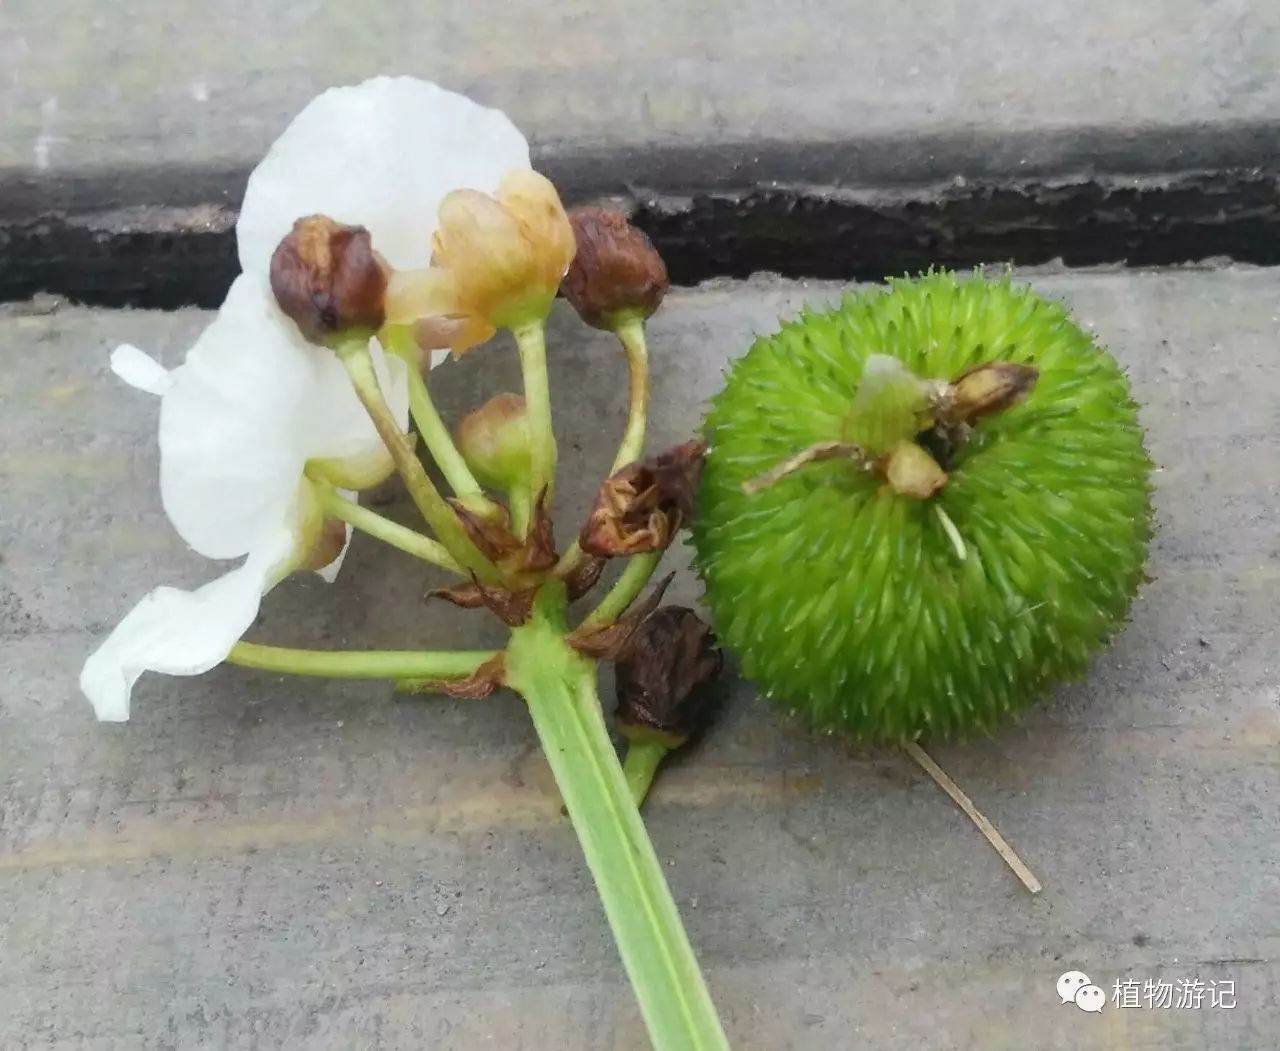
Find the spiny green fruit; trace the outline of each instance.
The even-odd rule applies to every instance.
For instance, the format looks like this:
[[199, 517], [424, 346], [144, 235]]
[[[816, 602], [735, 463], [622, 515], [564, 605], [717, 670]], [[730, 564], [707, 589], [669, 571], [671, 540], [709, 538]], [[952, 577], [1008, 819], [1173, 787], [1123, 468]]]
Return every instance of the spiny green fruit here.
[[[755, 345], [733, 365], [705, 420], [706, 458], [692, 540], [718, 635], [767, 694], [818, 725], [868, 742], [988, 731], [1058, 681], [1083, 674], [1090, 656], [1124, 620], [1142, 575], [1151, 528], [1150, 463], [1125, 375], [1112, 357], [1071, 321], [1065, 310], [1003, 280], [934, 273], [848, 296], [830, 313], [808, 312]], [[907, 385], [877, 358], [871, 372], [887, 392], [878, 415], [855, 409], [869, 356], [893, 357], [931, 392], [935, 424], [898, 446], [946, 471], [945, 485], [925, 497], [903, 495], [888, 484], [887, 458], [874, 448], [830, 460], [831, 450], [869, 433], [890, 444], [895, 420], [911, 419], [919, 407]], [[815, 448], [825, 453], [751, 495], [743, 488], [798, 452]], [[1001, 400], [989, 394], [981, 381], [1028, 375], [1035, 384]], [[945, 406], [969, 399], [966, 421], [947, 420]], [[993, 362], [1014, 362], [975, 376], [970, 370]], [[954, 382], [970, 371], [963, 398]]]

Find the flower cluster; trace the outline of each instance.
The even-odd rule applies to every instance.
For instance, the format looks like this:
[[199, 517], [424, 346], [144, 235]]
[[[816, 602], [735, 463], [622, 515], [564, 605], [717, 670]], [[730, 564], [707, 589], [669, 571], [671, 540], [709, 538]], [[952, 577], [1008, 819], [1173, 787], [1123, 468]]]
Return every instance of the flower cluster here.
[[[256, 617], [262, 594], [292, 572], [315, 570], [331, 581], [340, 567], [350, 529], [322, 507], [326, 487], [350, 494], [379, 484], [393, 471], [393, 458], [336, 357], [316, 342], [354, 329], [369, 347], [378, 383], [401, 433], [409, 423], [409, 371], [418, 363], [384, 352], [372, 332], [380, 326], [378, 293], [390, 274], [430, 270], [433, 235], [440, 248], [452, 227], [434, 224], [442, 205], [455, 225], [459, 196], [469, 203], [514, 182], [523, 189], [531, 178], [527, 141], [504, 115], [426, 82], [410, 78], [379, 78], [354, 87], [334, 88], [315, 99], [294, 119], [250, 177], [235, 233], [242, 270], [216, 317], [177, 367], [169, 371], [134, 347], [120, 347], [112, 356], [112, 368], [125, 382], [160, 397], [160, 478], [164, 509], [180, 535], [197, 553], [213, 559], [244, 559], [241, 565], [190, 593], [162, 586], [145, 596], [92, 655], [81, 674], [82, 687], [102, 720], [126, 720], [133, 683], [147, 669], [177, 675], [200, 674], [222, 661]], [[285, 272], [297, 279], [279, 302], [273, 292]]]
[[[504, 115], [428, 83], [409, 78], [383, 78], [323, 93], [297, 116], [249, 179], [236, 233], [242, 270], [214, 320], [176, 368], [168, 370], [135, 347], [119, 347], [111, 367], [125, 381], [160, 398], [161, 488], [165, 510], [182, 538], [200, 555], [243, 562], [191, 593], [161, 586], [144, 597], [86, 662], [80, 682], [101, 720], [127, 719], [132, 686], [143, 671], [195, 675], [244, 650], [240, 640], [256, 619], [263, 594], [292, 573], [314, 571], [330, 581], [337, 575], [354, 525], [468, 579], [436, 593], [464, 606], [489, 608], [513, 628], [527, 620], [538, 588], [558, 579], [575, 598], [596, 583], [604, 559], [664, 550], [691, 515], [702, 447], [692, 442], [657, 458], [641, 461], [648, 387], [642, 324], [666, 293], [666, 270], [647, 238], [618, 214], [590, 207], [567, 214], [552, 183], [529, 167], [528, 144]], [[562, 283], [566, 297], [588, 324], [616, 331], [630, 362], [631, 413], [615, 466], [577, 543], [561, 555], [555, 549], [550, 516], [556, 454], [546, 382], [541, 326]], [[500, 328], [515, 334], [525, 378], [526, 395], [500, 394], [463, 418], [451, 435], [434, 407], [422, 372], [449, 350], [457, 354], [488, 340]], [[358, 504], [358, 494], [385, 481], [397, 470], [435, 538], [388, 521]], [[442, 495], [418, 459], [410, 417], [454, 495]], [[606, 608], [620, 617], [653, 568], [650, 559]], [[422, 679], [442, 688], [470, 690], [476, 667]]]

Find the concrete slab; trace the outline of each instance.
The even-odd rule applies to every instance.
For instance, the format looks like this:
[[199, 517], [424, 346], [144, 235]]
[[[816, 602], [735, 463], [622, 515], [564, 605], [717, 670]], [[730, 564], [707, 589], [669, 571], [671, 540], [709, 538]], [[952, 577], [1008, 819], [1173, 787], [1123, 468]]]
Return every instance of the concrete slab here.
[[[105, 0], [87, 7], [76, 0], [6, 0], [0, 19], [0, 125], [0, 172], [59, 178], [121, 170], [147, 177], [163, 167], [204, 174], [240, 170], [254, 163], [290, 116], [320, 89], [384, 72], [406, 72], [433, 78], [507, 109], [538, 145], [554, 154], [630, 149], [640, 154], [675, 146], [788, 143], [775, 159], [784, 164], [797, 143], [950, 140], [953, 149], [979, 134], [984, 148], [965, 151], [978, 164], [993, 138], [1032, 132], [1037, 140], [1002, 158], [1013, 169], [1042, 162], [1057, 130], [1086, 131], [1092, 139], [1261, 122], [1273, 128], [1280, 117], [1280, 9], [1266, 0], [1159, 0], [1135, 5], [1096, 0], [1050, 0], [1030, 7], [1019, 0], [975, 4], [817, 0], [782, 8], [768, 0], [690, 5], [679, 0], [538, 3], [533, 0], [481, 0], [465, 5], [400, 0], [354, 5], [336, 0], [278, 3], [207, 0]], [[929, 148], [908, 148], [909, 167], [926, 165]]]
[[[17, 304], [0, 312], [0, 666], [0, 1046], [17, 1049], [643, 1048], [637, 1016], [583, 866], [519, 703], [507, 695], [479, 702], [395, 700], [382, 685], [298, 681], [224, 667], [198, 680], [144, 679], [129, 725], [97, 726], [74, 684], [83, 654], [153, 582], [195, 583], [210, 573], [168, 530], [155, 490], [154, 405], [107, 375], [106, 351], [125, 338], [177, 360], [206, 319], [201, 313], [94, 312]], [[1032, 900], [957, 811], [898, 754], [855, 751], [779, 718], [744, 684], [705, 744], [664, 774], [646, 816], [737, 1049], [1274, 1049], [1280, 1026], [1280, 776], [1280, 626], [1276, 625], [1280, 271], [1036, 274], [1039, 289], [1065, 299], [1129, 367], [1160, 470], [1151, 582], [1126, 632], [1081, 683], [990, 740], [935, 751], [1044, 880], [1045, 894]], [[481, 646], [496, 636], [484, 619], [421, 605], [424, 580], [375, 543], [358, 541], [339, 585], [292, 581], [272, 594], [254, 637], [285, 643]], [[657, 447], [688, 436], [726, 358], [804, 303], [830, 300], [834, 286], [759, 281], [676, 292], [653, 323]], [[580, 509], [622, 426], [622, 365], [609, 340], [557, 309], [550, 359], [565, 463], [565, 503]], [[1057, 1002], [1054, 981], [1076, 967], [1110, 990], [1115, 980], [1234, 980], [1236, 1009], [1107, 1009], [1093, 1017]], [[496, 345], [436, 374], [450, 417], [518, 379], [513, 356]], [[676, 596], [695, 599], [697, 583], [682, 571]]]

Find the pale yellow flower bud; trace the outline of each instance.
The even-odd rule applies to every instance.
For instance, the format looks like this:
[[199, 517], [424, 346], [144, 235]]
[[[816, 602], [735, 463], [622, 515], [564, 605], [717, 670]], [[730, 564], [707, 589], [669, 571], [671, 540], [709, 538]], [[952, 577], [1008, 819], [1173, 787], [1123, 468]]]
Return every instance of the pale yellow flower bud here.
[[[417, 323], [419, 337], [459, 353], [490, 337], [495, 327], [513, 328], [545, 317], [576, 250], [575, 237], [556, 190], [546, 178], [531, 170], [517, 170], [504, 177], [495, 197], [472, 190], [453, 191], [440, 203], [438, 228], [434, 236], [432, 265], [428, 270], [395, 274], [387, 292], [387, 319], [395, 323]], [[419, 323], [426, 319], [441, 319], [426, 326]]]

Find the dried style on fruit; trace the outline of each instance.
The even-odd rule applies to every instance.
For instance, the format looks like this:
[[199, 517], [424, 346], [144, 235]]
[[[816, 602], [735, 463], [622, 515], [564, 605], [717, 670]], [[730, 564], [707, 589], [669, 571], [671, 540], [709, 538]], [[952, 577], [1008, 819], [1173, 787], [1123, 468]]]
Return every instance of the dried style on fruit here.
[[[1129, 387], [1119, 365], [1058, 307], [1011, 283], [939, 273], [847, 297], [834, 311], [807, 314], [757, 342], [734, 367], [705, 419], [706, 455], [693, 538], [718, 636], [770, 695], [816, 724], [864, 740], [891, 741], [988, 730], [1058, 681], [1082, 674], [1090, 656], [1121, 625], [1141, 580], [1151, 528], [1150, 465]], [[871, 356], [896, 358], [908, 375], [925, 382], [923, 402], [893, 376], [875, 413], [850, 416]], [[910, 442], [878, 462], [856, 441]], [[781, 472], [777, 465], [815, 447], [824, 453]], [[906, 438], [894, 426], [920, 431]]]

